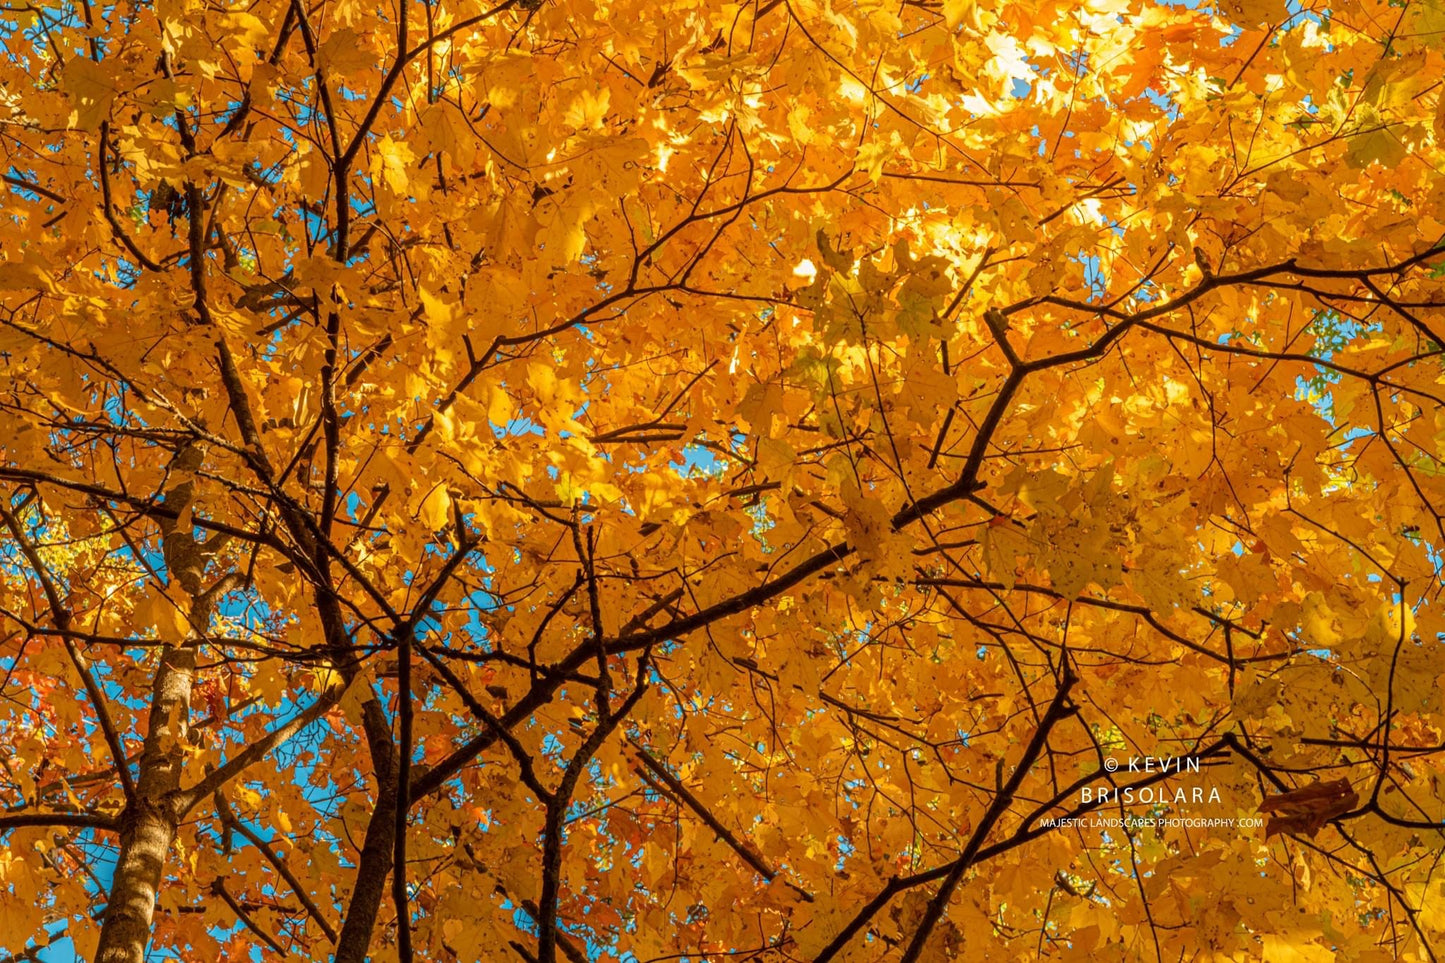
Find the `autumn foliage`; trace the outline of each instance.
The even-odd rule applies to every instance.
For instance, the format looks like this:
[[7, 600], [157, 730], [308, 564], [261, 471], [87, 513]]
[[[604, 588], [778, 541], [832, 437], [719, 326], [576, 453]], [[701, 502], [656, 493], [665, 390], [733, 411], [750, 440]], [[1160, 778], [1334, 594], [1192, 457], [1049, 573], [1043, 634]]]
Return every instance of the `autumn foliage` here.
[[1216, 6], [1136, 1], [629, 0], [283, 0], [60, 3], [0, 9], [4, 219], [0, 299], [0, 960], [803, 960], [1435, 960], [1445, 937], [1441, 554], [1445, 533], [1445, 9], [1440, 0], [1227, 0]]

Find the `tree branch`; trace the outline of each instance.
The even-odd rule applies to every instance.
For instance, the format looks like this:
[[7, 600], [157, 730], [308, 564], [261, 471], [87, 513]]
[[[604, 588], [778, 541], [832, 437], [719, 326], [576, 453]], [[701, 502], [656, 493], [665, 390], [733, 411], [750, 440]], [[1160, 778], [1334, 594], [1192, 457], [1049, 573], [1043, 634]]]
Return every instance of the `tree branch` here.
[[0, 814], [0, 833], [19, 828], [48, 827], [85, 828], [109, 831], [117, 831], [117, 823], [114, 817], [91, 813], [79, 813], [12, 812]]

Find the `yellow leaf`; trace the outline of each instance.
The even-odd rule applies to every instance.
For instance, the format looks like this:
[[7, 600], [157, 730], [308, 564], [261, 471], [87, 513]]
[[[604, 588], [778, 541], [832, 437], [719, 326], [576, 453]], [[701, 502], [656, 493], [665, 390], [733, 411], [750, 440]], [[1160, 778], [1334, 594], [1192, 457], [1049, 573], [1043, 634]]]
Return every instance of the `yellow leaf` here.
[[242, 11], [231, 11], [218, 18], [224, 29], [227, 40], [240, 42], [254, 49], [263, 45], [270, 35], [271, 31], [263, 21], [253, 14]]
[[1264, 952], [1263, 958], [1271, 963], [1333, 963], [1338, 957], [1328, 949], [1304, 938], [1285, 935], [1266, 934], [1264, 938], [1263, 948]]
[[884, 164], [896, 153], [891, 145], [877, 138], [872, 138], [859, 145], [857, 149], [855, 159], [855, 167], [862, 172], [866, 172], [875, 184], [881, 180]]
[[75, 56], [67, 63], [62, 74], [61, 88], [68, 94], [72, 104], [69, 127], [90, 131], [98, 129], [101, 121], [106, 119], [117, 90], [109, 70], [84, 56]]
[[808, 121], [811, 111], [806, 105], [798, 104], [789, 112], [787, 120], [790, 132], [799, 145], [807, 145], [813, 142], [816, 134], [809, 125]]
[[432, 487], [420, 504], [418, 512], [419, 519], [429, 530], [436, 531], [443, 528], [450, 523], [452, 499], [446, 485], [438, 483]]
[[317, 59], [326, 72], [344, 75], [354, 73], [375, 65], [375, 58], [363, 45], [359, 34], [351, 27], [343, 27], [335, 31], [319, 46]]
[[944, 0], [942, 10], [947, 25], [950, 30], [956, 29], [965, 19], [975, 29], [979, 26], [977, 22], [976, 0]]
[[556, 395], [557, 383], [555, 369], [548, 363], [534, 363], [528, 366], [527, 381], [535, 393], [538, 402], [543, 405], [549, 405]]
[[600, 129], [607, 113], [611, 97], [610, 88], [604, 86], [593, 90], [582, 91], [573, 101], [564, 118], [564, 122], [577, 129]]
[[424, 288], [418, 287], [418, 295], [423, 307], [424, 315], [430, 324], [445, 326], [450, 323], [453, 317], [453, 309], [452, 304], [432, 294]]
[[414, 161], [414, 156], [409, 146], [404, 143], [396, 142], [389, 136], [384, 136], [377, 144], [375, 149], [380, 160], [380, 171], [387, 186], [394, 194], [403, 195], [408, 191], [408, 170]]
[[32, 290], [55, 295], [58, 291], [52, 276], [37, 261], [27, 256], [23, 262], [0, 263], [0, 290], [10, 290], [23, 291]]
[[249, 687], [253, 693], [258, 694], [268, 706], [279, 706], [285, 697], [286, 681], [280, 670], [279, 663], [275, 660], [263, 660], [257, 666], [249, 681]]
[[499, 385], [492, 385], [488, 392], [488, 419], [493, 425], [504, 427], [510, 422], [515, 409], [510, 395]]

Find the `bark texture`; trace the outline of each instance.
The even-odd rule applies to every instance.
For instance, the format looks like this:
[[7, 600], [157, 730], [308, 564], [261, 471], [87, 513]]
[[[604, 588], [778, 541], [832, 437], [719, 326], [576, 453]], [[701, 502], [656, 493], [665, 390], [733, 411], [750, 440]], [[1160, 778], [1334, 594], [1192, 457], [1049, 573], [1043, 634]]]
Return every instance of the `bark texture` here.
[[150, 714], [134, 793], [120, 819], [120, 850], [102, 926], [95, 963], [143, 963], [159, 889], [182, 814], [180, 794], [186, 747], [190, 737], [190, 700], [196, 665], [196, 643], [208, 622], [214, 593], [202, 591], [205, 553], [188, 528], [182, 528], [179, 521], [191, 517], [187, 509], [194, 498], [192, 477], [202, 460], [202, 451], [189, 446], [179, 454], [173, 467], [183, 480], [166, 493], [166, 503], [180, 506], [179, 518], [162, 522], [163, 550], [170, 580], [188, 600], [185, 614], [191, 628], [178, 643], [165, 646], [153, 681]]
[[121, 817], [120, 853], [105, 914], [96, 959], [97, 963], [143, 963], [159, 887], [181, 815], [174, 795], [180, 787], [182, 742], [188, 735], [188, 706], [195, 665], [195, 649], [177, 646], [165, 649], [154, 686], [149, 730], [141, 760], [136, 796]]
[[397, 808], [396, 760], [391, 732], [379, 701], [370, 698], [363, 706], [363, 725], [366, 732], [378, 783], [376, 804], [370, 816], [359, 860], [356, 884], [347, 903], [347, 909], [333, 963], [365, 963], [379, 910], [387, 889], [387, 878], [392, 869]]

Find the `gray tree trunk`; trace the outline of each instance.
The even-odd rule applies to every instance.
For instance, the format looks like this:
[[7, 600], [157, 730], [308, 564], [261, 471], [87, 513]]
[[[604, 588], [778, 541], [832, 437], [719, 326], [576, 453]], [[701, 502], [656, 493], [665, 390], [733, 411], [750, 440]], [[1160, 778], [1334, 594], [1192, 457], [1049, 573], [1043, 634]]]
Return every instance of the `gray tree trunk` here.
[[183, 480], [166, 493], [166, 503], [178, 507], [178, 518], [162, 521], [163, 551], [170, 580], [184, 591], [189, 600], [186, 613], [191, 629], [179, 643], [165, 646], [153, 682], [150, 714], [133, 798], [120, 818], [120, 852], [108, 897], [95, 963], [143, 963], [151, 931], [158, 892], [181, 817], [179, 795], [190, 732], [190, 699], [195, 673], [197, 640], [209, 622], [213, 593], [203, 592], [201, 581], [206, 558], [184, 521], [190, 518], [189, 506], [194, 497], [192, 475], [202, 462], [202, 451], [192, 446], [180, 452], [172, 467]]

